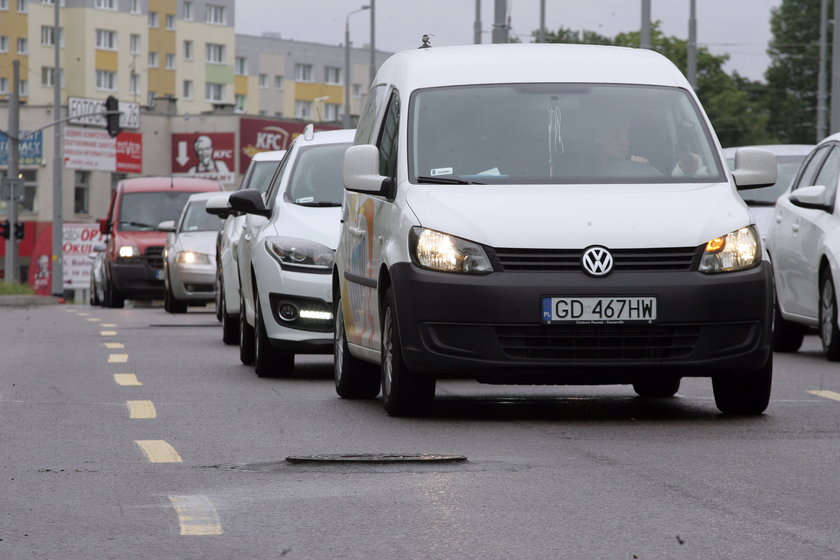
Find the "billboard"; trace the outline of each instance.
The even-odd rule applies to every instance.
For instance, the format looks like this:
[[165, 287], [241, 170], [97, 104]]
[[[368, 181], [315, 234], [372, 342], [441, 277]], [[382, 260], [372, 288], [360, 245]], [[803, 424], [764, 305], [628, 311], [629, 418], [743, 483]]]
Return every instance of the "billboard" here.
[[[240, 173], [245, 174], [254, 154], [266, 151], [285, 150], [294, 138], [303, 132], [307, 123], [262, 119], [240, 118]], [[334, 126], [322, 126], [316, 125], [315, 130], [328, 130], [338, 128]]]
[[[43, 141], [42, 132], [28, 133], [22, 130], [18, 136], [23, 139], [18, 143], [19, 156], [18, 161], [18, 166], [34, 166], [43, 164]], [[8, 166], [9, 162], [9, 141], [6, 135], [0, 132], [0, 166]]]
[[106, 130], [91, 128], [65, 127], [63, 145], [64, 163], [67, 168], [87, 170], [132, 173], [142, 173], [142, 133], [122, 132], [115, 138], [110, 137]]
[[204, 133], [172, 133], [172, 175], [187, 175], [215, 180], [225, 184], [233, 184], [235, 180], [234, 148], [235, 142], [235, 133]]

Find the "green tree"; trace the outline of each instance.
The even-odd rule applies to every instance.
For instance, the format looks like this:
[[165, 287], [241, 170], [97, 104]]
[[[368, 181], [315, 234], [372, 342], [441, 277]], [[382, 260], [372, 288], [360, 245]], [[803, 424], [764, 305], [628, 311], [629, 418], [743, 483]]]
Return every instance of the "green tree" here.
[[[781, 4], [771, 11], [770, 25], [772, 36], [768, 51], [771, 63], [765, 74], [768, 89], [766, 101], [770, 118], [769, 131], [783, 143], [814, 143], [816, 139], [816, 96], [819, 66], [820, 2], [815, 0], [782, 0]], [[829, 15], [833, 12], [829, 1]], [[830, 59], [826, 65], [830, 69]], [[831, 40], [829, 27], [829, 45]]]

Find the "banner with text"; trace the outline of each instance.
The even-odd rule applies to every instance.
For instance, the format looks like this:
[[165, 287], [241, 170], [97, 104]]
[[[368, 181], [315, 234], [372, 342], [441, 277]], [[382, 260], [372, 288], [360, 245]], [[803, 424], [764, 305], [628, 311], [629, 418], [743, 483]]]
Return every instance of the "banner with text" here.
[[64, 132], [63, 147], [64, 163], [67, 168], [95, 171], [105, 171], [125, 173], [142, 173], [142, 133], [122, 132], [115, 138], [111, 138], [106, 131], [99, 129], [71, 127], [65, 127]]
[[187, 175], [211, 179], [224, 184], [233, 184], [235, 180], [235, 166], [234, 155], [235, 133], [174, 133], [172, 137], [172, 175]]

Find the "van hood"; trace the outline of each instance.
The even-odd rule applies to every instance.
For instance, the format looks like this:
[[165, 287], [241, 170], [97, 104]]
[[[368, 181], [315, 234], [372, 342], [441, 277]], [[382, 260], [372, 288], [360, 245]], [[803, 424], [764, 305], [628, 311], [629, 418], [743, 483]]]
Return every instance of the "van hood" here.
[[153, 231], [118, 231], [111, 235], [114, 238], [116, 246], [123, 246], [130, 245], [138, 247], [144, 254], [146, 247], [152, 246], [165, 246], [167, 238], [167, 232], [155, 230]]
[[495, 247], [562, 248], [583, 248], [593, 245], [603, 245], [610, 248], [665, 247], [695, 247], [752, 223], [752, 217], [747, 207], [729, 183], [706, 184], [584, 185], [411, 185], [406, 200], [422, 226]]

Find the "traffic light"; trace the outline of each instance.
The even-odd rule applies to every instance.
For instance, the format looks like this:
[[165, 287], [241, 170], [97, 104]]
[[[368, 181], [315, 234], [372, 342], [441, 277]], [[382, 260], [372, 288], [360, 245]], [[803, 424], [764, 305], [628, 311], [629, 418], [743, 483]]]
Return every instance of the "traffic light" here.
[[24, 224], [21, 222], [16, 222], [14, 225], [14, 235], [15, 239], [20, 240], [24, 239]]
[[105, 115], [108, 134], [112, 138], [117, 136], [121, 131], [119, 120], [120, 116], [119, 109], [119, 101], [113, 96], [108, 96], [105, 102], [105, 108], [106, 112]]
[[5, 239], [10, 239], [10, 224], [8, 220], [0, 222], [0, 235]]

